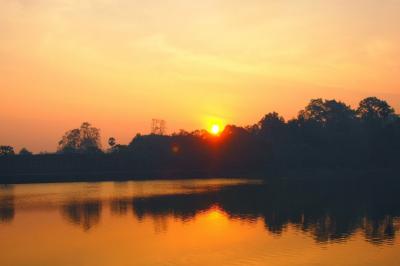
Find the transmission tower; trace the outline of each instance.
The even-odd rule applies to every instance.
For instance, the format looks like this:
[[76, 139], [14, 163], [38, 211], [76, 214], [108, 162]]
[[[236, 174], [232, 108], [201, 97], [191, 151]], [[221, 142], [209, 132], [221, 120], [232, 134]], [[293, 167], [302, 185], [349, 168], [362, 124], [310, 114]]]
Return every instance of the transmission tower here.
[[151, 128], [151, 134], [158, 135], [165, 135], [166, 131], [166, 124], [165, 120], [159, 119], [152, 119]]

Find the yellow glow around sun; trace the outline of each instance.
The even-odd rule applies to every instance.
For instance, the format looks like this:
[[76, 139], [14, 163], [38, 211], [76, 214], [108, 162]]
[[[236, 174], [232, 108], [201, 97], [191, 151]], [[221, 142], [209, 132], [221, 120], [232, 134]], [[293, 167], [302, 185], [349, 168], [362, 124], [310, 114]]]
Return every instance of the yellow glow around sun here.
[[221, 129], [219, 125], [215, 124], [211, 126], [211, 128], [210, 132], [215, 135], [219, 134]]
[[224, 130], [226, 123], [227, 125], [226, 120], [220, 117], [214, 116], [205, 116], [204, 119], [204, 128], [211, 134], [215, 136], [219, 136]]

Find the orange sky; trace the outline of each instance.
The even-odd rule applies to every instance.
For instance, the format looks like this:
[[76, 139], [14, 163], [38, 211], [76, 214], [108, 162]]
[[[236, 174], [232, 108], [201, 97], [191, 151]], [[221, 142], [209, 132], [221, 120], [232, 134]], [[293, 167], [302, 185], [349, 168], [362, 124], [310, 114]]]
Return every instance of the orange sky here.
[[137, 132], [148, 133], [152, 117], [166, 119], [169, 133], [182, 128], [189, 130], [208, 127], [210, 119], [239, 125], [254, 123], [269, 111], [276, 111], [291, 119], [312, 97], [335, 98], [355, 106], [362, 97], [373, 95], [386, 99], [399, 112], [400, 100], [400, 1], [392, 0], [313, 0], [279, 0], [206, 0], [200, 1], [178, 0], [86, 0], [2, 0], [0, 4], [0, 144], [13, 145], [18, 151], [22, 146], [34, 151], [54, 151], [58, 141], [65, 131], [87, 121], [102, 129], [103, 140], [113, 135], [121, 143], [128, 143]]

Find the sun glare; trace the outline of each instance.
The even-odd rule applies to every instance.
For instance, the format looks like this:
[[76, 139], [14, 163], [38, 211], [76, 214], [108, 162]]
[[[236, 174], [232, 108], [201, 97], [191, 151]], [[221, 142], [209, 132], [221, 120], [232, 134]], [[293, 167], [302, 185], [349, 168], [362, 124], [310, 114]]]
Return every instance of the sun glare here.
[[212, 134], [216, 135], [220, 133], [220, 126], [216, 124], [214, 124], [213, 126], [212, 124], [211, 130], [210, 130]]

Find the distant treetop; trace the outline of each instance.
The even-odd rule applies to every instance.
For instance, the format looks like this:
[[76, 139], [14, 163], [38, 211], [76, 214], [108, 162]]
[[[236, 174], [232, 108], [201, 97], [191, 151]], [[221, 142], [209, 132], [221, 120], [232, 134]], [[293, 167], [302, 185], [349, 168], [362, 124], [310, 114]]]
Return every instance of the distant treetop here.
[[10, 146], [6, 145], [2, 145], [1, 147], [0, 145], [0, 156], [6, 156], [15, 155], [14, 148]]
[[100, 129], [91, 126], [91, 123], [85, 122], [78, 128], [67, 131], [59, 142], [58, 152], [63, 153], [79, 153], [96, 152], [100, 152], [101, 150]]

